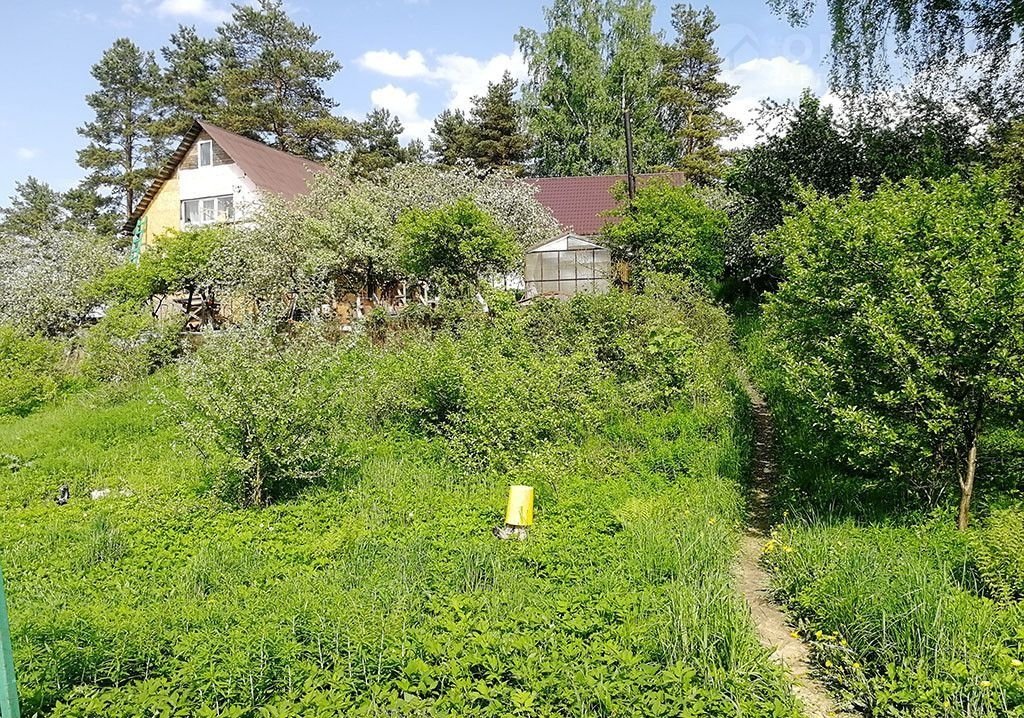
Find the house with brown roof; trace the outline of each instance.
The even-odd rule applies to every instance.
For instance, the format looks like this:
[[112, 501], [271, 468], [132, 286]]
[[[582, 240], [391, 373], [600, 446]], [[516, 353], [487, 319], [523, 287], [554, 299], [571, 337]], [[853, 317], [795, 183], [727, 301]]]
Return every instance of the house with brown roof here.
[[268, 192], [290, 198], [307, 191], [309, 177], [325, 168], [315, 162], [273, 148], [201, 120], [196, 120], [184, 136], [178, 147], [161, 169], [124, 226], [123, 231], [133, 237], [133, 255], [137, 256], [161, 234], [170, 229], [184, 229], [213, 223], [244, 221], [259, 204], [261, 194]]
[[[618, 205], [615, 188], [625, 186], [626, 175], [602, 175], [598, 176], [538, 178], [527, 180], [537, 188], [536, 199], [547, 208], [567, 233], [528, 248], [525, 257], [524, 278], [527, 297], [542, 295], [572, 296], [577, 293], [607, 291], [614, 273], [611, 252], [597, 240], [605, 225], [619, 220], [610, 214]], [[686, 178], [681, 172], [636, 175], [638, 187], [658, 178], [673, 184], [683, 184]]]

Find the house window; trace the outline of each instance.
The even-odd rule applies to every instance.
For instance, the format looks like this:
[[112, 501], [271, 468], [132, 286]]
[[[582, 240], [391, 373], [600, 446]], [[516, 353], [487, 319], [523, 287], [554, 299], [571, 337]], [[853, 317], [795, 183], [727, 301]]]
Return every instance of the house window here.
[[213, 166], [213, 145], [212, 141], [208, 140], [199, 142], [198, 161], [198, 166], [202, 167]]
[[232, 194], [214, 197], [185, 200], [181, 202], [181, 224], [183, 228], [217, 222], [233, 222], [235, 218]]

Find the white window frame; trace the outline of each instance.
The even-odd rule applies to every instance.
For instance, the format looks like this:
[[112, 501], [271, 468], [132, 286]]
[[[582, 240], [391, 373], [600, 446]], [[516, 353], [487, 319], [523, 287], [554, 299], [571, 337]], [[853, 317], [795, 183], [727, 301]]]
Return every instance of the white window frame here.
[[[227, 223], [236, 221], [234, 195], [228, 194], [209, 197], [193, 198], [180, 201], [179, 214], [180, 228], [185, 229], [222, 222]], [[186, 203], [195, 203], [197, 221], [186, 222]], [[231, 207], [231, 217], [220, 219], [223, 209], [228, 203]]]
[[[198, 143], [198, 152], [197, 163], [198, 167], [212, 167], [214, 161], [213, 144], [212, 140], [203, 140]], [[209, 158], [209, 162], [203, 164], [203, 154], [204, 146], [208, 146]]]

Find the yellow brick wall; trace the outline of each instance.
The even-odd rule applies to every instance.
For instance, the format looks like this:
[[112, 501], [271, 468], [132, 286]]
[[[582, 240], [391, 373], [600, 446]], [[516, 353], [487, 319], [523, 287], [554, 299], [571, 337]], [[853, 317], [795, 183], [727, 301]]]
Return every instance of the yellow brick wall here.
[[143, 216], [146, 220], [145, 234], [142, 239], [143, 250], [152, 245], [157, 237], [169, 229], [178, 229], [180, 225], [180, 204], [179, 181], [177, 175], [167, 179], [151, 202]]

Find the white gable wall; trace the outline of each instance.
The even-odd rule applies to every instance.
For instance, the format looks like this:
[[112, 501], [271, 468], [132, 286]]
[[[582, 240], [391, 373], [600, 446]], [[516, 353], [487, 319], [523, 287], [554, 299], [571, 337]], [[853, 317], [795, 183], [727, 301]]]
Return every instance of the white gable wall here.
[[178, 169], [180, 201], [228, 195], [233, 195], [236, 220], [245, 220], [259, 200], [259, 196], [256, 186], [241, 170], [237, 164], [232, 163], [191, 169]]

